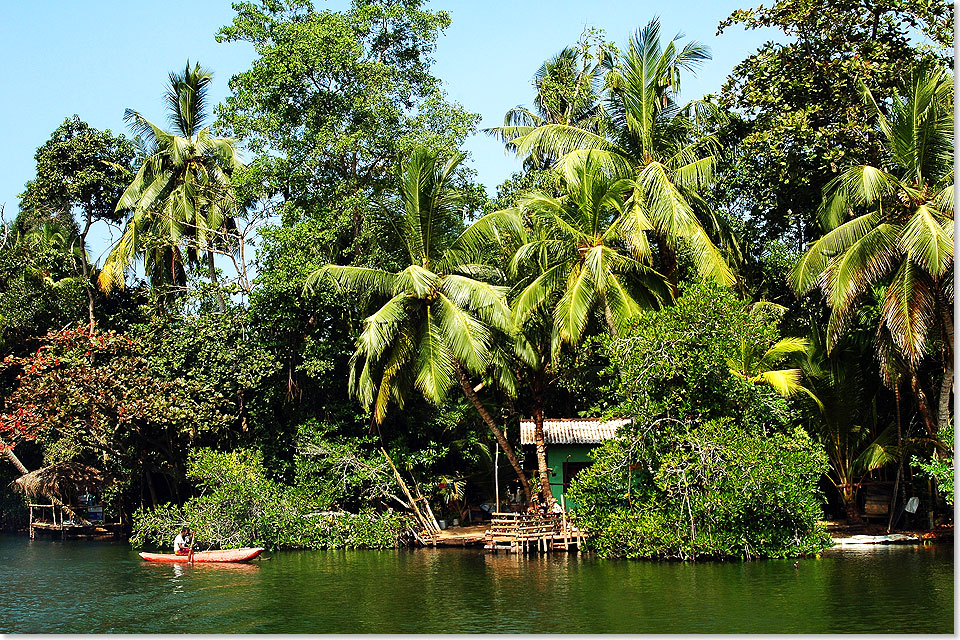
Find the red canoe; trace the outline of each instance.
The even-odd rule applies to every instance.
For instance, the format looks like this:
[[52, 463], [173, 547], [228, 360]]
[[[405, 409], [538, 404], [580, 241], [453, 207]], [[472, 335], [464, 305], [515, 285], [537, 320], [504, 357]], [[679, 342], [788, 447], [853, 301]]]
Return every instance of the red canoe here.
[[[193, 563], [228, 562], [243, 562], [257, 557], [263, 552], [265, 548], [241, 548], [241, 549], [206, 551], [194, 552], [192, 559]], [[191, 561], [189, 556], [170, 554], [161, 554], [141, 552], [139, 554], [142, 559], [152, 562], [163, 562], [174, 563]]]

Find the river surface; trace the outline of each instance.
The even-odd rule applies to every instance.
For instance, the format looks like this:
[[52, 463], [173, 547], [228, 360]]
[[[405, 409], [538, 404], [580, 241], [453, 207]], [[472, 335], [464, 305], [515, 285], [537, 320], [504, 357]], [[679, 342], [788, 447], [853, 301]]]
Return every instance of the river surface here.
[[765, 561], [691, 564], [601, 560], [591, 556], [559, 553], [544, 558], [488, 553], [475, 549], [429, 549], [390, 551], [324, 551], [265, 553], [271, 559], [236, 565], [180, 565], [145, 563], [126, 543], [49, 540], [0, 535], [0, 632], [59, 633], [470, 633], [705, 633], [842, 633], [954, 633], [954, 557], [952, 545], [894, 546], [825, 551], [820, 558]]

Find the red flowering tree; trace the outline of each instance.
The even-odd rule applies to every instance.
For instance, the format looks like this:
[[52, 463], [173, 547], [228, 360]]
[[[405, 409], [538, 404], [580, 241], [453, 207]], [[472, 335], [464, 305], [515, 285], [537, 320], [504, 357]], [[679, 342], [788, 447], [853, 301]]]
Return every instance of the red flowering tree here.
[[153, 495], [150, 473], [157, 471], [178, 480], [183, 475], [182, 462], [199, 429], [214, 428], [223, 424], [227, 418], [220, 415], [213, 403], [205, 402], [199, 384], [179, 379], [165, 380], [150, 369], [144, 344], [117, 332], [91, 332], [86, 325], [48, 333], [40, 347], [29, 357], [8, 357], [3, 362], [4, 367], [19, 370], [14, 391], [6, 399], [0, 418], [0, 438], [7, 448], [34, 439], [44, 446], [46, 464], [70, 459], [82, 461], [129, 479], [141, 470]]

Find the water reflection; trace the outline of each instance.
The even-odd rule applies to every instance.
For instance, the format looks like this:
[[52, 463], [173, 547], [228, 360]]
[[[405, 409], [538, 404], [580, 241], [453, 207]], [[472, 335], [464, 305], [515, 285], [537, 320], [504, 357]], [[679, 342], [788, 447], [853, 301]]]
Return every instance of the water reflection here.
[[688, 564], [597, 560], [591, 556], [559, 554], [540, 558], [467, 549], [303, 552], [276, 553], [270, 561], [236, 564], [164, 564], [144, 562], [123, 544], [49, 542], [0, 537], [0, 579], [6, 578], [0, 596], [0, 632], [293, 633], [408, 633], [521, 632], [525, 633], [870, 632], [953, 632], [953, 546], [832, 550], [817, 558], [758, 562]]

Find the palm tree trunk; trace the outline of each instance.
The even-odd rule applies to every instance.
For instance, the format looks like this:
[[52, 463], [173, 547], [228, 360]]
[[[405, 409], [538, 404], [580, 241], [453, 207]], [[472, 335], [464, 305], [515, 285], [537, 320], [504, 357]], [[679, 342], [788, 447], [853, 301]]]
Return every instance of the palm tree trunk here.
[[483, 405], [473, 388], [465, 372], [459, 363], [454, 363], [454, 369], [465, 395], [472, 403], [496, 439], [515, 472], [523, 490], [526, 504], [530, 504], [532, 492], [530, 485], [512, 448], [501, 430], [494, 421], [492, 417]]
[[926, 393], [921, 384], [915, 368], [912, 364], [908, 364], [911, 388], [916, 399], [922, 419], [930, 437], [936, 438], [937, 426], [936, 418], [932, 413], [930, 403]]
[[604, 316], [611, 336], [615, 341], [619, 336], [615, 323], [613, 313], [605, 296], [604, 301]]
[[666, 242], [661, 239], [660, 253], [662, 265], [663, 273], [666, 277], [668, 286], [670, 287], [671, 293], [675, 299], [678, 295], [678, 287], [677, 258], [676, 253], [673, 249], [666, 245]]
[[11, 447], [0, 441], [0, 445], [6, 458], [18, 469], [23, 476], [29, 472], [19, 459], [14, 453]]
[[938, 432], [945, 431], [949, 426], [951, 421], [950, 406], [954, 378], [953, 355], [954, 341], [953, 318], [949, 316], [946, 305], [940, 304], [940, 315], [944, 336], [948, 347], [944, 356], [944, 373], [940, 390], [937, 416]]
[[852, 485], [842, 492], [842, 496], [847, 517], [847, 521], [851, 523], [859, 523], [863, 521], [857, 503], [857, 494]]
[[541, 493], [548, 506], [552, 508], [555, 501], [550, 486], [550, 472], [547, 462], [545, 439], [543, 423], [544, 419], [544, 370], [534, 372], [532, 389], [534, 428], [534, 441], [536, 450]]

